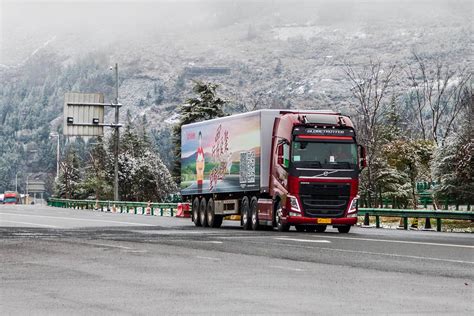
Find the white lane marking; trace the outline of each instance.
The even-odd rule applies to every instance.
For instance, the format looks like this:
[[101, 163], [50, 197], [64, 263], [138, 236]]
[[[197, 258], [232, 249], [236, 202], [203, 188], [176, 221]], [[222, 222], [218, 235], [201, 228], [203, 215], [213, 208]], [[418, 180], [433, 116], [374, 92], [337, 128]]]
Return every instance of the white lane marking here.
[[200, 256], [196, 256], [196, 258], [201, 259], [216, 261], [220, 261], [222, 259], [218, 258], [210, 257]]
[[[272, 236], [269, 235], [265, 236], [217, 236], [213, 238], [224, 239], [253, 239], [268, 238], [272, 238]], [[289, 238], [289, 236], [281, 236], [281, 238]]]
[[301, 271], [305, 271], [305, 270], [297, 268], [288, 267], [282, 266], [270, 266], [270, 268], [282, 269], [283, 270], [295, 271], [299, 272]]
[[95, 246], [104, 247], [116, 248], [121, 249], [130, 250], [134, 250], [134, 248], [126, 247], [127, 246], [114, 245], [98, 243], [86, 243], [86, 244]]
[[[337, 248], [317, 247], [306, 246], [295, 244], [296, 245], [282, 244], [278, 244], [281, 246], [297, 248], [310, 249], [314, 250], [317, 249], [328, 250], [332, 251], [345, 252], [358, 253], [372, 255], [379, 255], [393, 257], [410, 258], [415, 259], [426, 260], [441, 261], [459, 263], [474, 264], [474, 262], [458, 260], [427, 257], [403, 255], [384, 253], [373, 252], [361, 251], [341, 249]], [[265, 242], [254, 241], [250, 241], [247, 243], [267, 245], [267, 243]]]
[[107, 244], [97, 243], [86, 243], [89, 245], [97, 246], [101, 247], [112, 248], [123, 249], [125, 252], [130, 253], [145, 253], [148, 251], [146, 250], [133, 248], [124, 246]]
[[109, 223], [120, 224], [133, 225], [138, 226], [136, 225], [147, 226], [157, 226], [152, 224], [138, 223], [129, 222], [121, 221], [99, 220], [95, 219], [84, 219], [69, 217], [45, 216], [47, 215], [34, 215], [20, 214], [4, 213], [0, 213], [0, 215], [19, 216], [31, 217], [48, 218], [60, 219], [78, 221], [83, 221], [100, 222]]
[[331, 243], [330, 241], [326, 240], [311, 240], [303, 239], [285, 238], [280, 237], [276, 238], [272, 238], [277, 240], [294, 241], [302, 242], [315, 243]]
[[407, 255], [403, 255], [384, 253], [373, 252], [363, 251], [348, 250], [344, 249], [330, 248], [318, 248], [320, 249], [336, 251], [341, 252], [360, 253], [362, 254], [377, 255], [393, 257], [409, 258], [414, 259], [430, 260], [435, 261], [451, 262], [458, 263], [474, 264], [474, 262], [458, 260], [449, 259], [445, 259], [428, 257], [415, 256]]
[[[204, 240], [186, 240], [186, 242], [193, 242], [204, 243], [221, 244], [224, 242], [220, 241]], [[184, 240], [171, 240], [177, 242], [181, 242]]]
[[314, 235], [310, 237], [321, 238], [335, 239], [354, 240], [368, 241], [379, 242], [395, 243], [412, 244], [422, 245], [439, 246], [451, 247], [468, 248], [473, 249], [474, 247], [469, 245], [447, 244], [440, 243], [422, 242], [410, 241], [394, 240], [376, 239], [364, 238], [346, 237], [324, 236], [320, 236]]
[[12, 221], [1, 219], [0, 222], [0, 224], [4, 222], [14, 223], [19, 224], [23, 224], [35, 226], [47, 227], [54, 228], [58, 228], [57, 226], [41, 224], [32, 223], [26, 222], [16, 221]]

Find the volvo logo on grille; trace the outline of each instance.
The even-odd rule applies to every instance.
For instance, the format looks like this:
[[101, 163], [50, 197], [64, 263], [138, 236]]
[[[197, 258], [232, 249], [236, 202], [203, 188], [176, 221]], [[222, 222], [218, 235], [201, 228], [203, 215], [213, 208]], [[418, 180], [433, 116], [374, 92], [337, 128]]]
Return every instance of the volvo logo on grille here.
[[325, 176], [328, 176], [328, 171], [326, 171], [322, 174]]

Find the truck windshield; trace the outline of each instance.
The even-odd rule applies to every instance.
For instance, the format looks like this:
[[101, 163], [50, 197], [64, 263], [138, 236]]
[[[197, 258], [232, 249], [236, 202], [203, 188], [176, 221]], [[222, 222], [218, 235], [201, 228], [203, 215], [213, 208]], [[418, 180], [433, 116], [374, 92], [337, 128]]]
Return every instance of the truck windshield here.
[[3, 203], [7, 204], [5, 203], [15, 203], [17, 202], [17, 198], [15, 197], [5, 197]]
[[343, 143], [309, 142], [295, 141], [293, 144], [291, 154], [291, 162], [316, 168], [330, 168], [330, 167], [354, 169], [357, 164], [357, 147], [355, 143]]

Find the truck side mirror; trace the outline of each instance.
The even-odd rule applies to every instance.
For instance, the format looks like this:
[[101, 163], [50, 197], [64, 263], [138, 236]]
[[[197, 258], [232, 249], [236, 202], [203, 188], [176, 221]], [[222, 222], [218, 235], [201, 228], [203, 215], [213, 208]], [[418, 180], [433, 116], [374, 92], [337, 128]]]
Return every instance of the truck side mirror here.
[[367, 167], [366, 148], [360, 145], [359, 146], [360, 158], [360, 162], [361, 170], [366, 167]]

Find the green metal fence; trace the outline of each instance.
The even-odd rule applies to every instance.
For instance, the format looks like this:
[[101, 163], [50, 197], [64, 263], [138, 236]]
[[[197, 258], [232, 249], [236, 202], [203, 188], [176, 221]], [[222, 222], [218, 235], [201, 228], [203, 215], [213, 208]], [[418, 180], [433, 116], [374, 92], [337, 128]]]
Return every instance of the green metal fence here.
[[52, 198], [47, 201], [49, 206], [65, 208], [82, 209], [96, 210], [123, 213], [163, 216], [175, 216], [177, 211], [178, 203], [158, 203], [136, 202], [92, 200], [83, 200], [61, 199]]
[[[358, 216], [365, 216], [365, 222], [364, 224], [368, 225], [368, 220], [369, 216], [375, 216], [376, 222], [376, 227], [379, 228], [380, 226], [380, 217], [399, 217], [403, 219], [403, 228], [408, 230], [408, 218], [419, 218], [436, 219], [437, 227], [437, 231], [441, 231], [442, 219], [469, 220], [474, 222], [474, 212], [470, 211], [450, 211], [442, 210], [438, 211], [430, 210], [415, 210], [395, 209], [373, 208], [359, 208]], [[430, 221], [426, 221], [429, 226], [424, 228], [430, 228]]]

